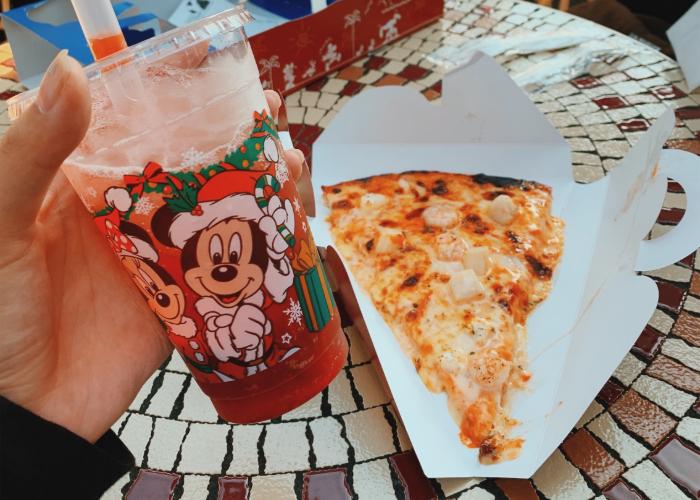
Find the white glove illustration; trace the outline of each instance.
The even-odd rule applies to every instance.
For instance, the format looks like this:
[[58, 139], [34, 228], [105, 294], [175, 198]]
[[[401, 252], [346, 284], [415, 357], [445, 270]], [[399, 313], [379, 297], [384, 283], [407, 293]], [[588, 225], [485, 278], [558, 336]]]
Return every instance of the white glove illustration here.
[[224, 314], [219, 315], [213, 314], [206, 318], [206, 338], [212, 352], [220, 361], [224, 362], [232, 358], [240, 359], [244, 361], [251, 361], [259, 358], [263, 355], [264, 349], [263, 337], [271, 333], [271, 324], [262, 311], [255, 306], [248, 304], [242, 304], [234, 315]]
[[292, 205], [289, 200], [285, 200], [284, 206], [278, 195], [270, 198], [267, 208], [263, 210], [266, 215], [261, 218], [259, 222], [260, 227], [266, 235], [269, 256], [275, 260], [280, 259], [289, 246], [277, 229], [278, 226], [283, 225], [293, 234], [295, 227], [295, 217]]

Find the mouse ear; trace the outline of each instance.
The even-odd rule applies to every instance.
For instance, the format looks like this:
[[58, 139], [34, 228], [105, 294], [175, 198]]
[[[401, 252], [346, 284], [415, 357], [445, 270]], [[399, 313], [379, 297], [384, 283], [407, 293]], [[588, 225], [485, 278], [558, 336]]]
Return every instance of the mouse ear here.
[[151, 222], [151, 229], [153, 234], [161, 244], [171, 247], [176, 247], [170, 236], [170, 228], [175, 217], [176, 213], [172, 211], [168, 205], [164, 205], [156, 211]]

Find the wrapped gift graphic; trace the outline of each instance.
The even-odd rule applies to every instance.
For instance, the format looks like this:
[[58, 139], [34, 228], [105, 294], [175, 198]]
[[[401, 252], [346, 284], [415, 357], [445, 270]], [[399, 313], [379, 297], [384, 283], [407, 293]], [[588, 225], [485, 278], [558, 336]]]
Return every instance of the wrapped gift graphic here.
[[330, 285], [314, 247], [310, 246], [306, 241], [302, 241], [300, 245], [301, 249], [292, 261], [292, 266], [295, 272], [294, 284], [303, 313], [308, 331], [317, 332], [323, 329], [325, 325], [329, 323], [332, 318], [335, 307], [335, 303]]

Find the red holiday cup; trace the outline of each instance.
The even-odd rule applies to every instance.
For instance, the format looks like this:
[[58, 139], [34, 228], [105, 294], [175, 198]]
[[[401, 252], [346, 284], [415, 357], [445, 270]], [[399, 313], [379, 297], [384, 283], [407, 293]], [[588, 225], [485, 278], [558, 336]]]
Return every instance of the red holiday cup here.
[[[94, 218], [94, 223], [165, 328], [167, 336], [223, 419], [239, 424], [275, 418], [309, 400], [328, 385], [344, 365], [348, 348], [330, 286], [317, 252], [298, 193], [284, 161], [281, 144], [260, 83], [258, 70], [243, 28], [250, 16], [238, 7], [126, 49], [86, 68], [93, 100], [93, 118], [85, 139], [64, 164], [62, 169]], [[35, 91], [16, 96], [9, 104], [14, 119], [35, 99]]]

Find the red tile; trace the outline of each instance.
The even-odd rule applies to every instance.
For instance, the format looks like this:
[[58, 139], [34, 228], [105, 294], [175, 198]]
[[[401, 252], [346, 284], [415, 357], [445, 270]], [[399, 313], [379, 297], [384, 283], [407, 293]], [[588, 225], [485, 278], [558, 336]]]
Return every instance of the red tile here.
[[389, 60], [383, 57], [377, 56], [371, 56], [365, 64], [365, 67], [369, 69], [379, 70], [381, 68], [389, 62]]
[[306, 86], [305, 89], [311, 91], [321, 91], [322, 89], [328, 81], [330, 79], [327, 77], [321, 77]]
[[678, 149], [690, 152], [700, 156], [700, 139], [683, 139], [679, 140], [668, 140], [665, 146], [672, 149]]
[[675, 113], [677, 117], [683, 120], [692, 119], [700, 119], [700, 106], [694, 106], [692, 107], [688, 107], [676, 109]]
[[410, 451], [395, 455], [389, 458], [391, 465], [399, 477], [404, 489], [406, 500], [427, 500], [437, 498], [437, 495], [429, 479], [426, 478], [413, 451]]
[[609, 488], [603, 492], [604, 496], [609, 500], [642, 500], [642, 496], [639, 495], [634, 489], [630, 487], [627, 483], [620, 479]]
[[695, 346], [700, 346], [700, 317], [694, 316], [684, 310], [678, 318], [673, 328], [672, 332], [682, 338], [689, 343]]
[[643, 131], [648, 129], [650, 125], [646, 119], [640, 118], [634, 118], [626, 120], [617, 123], [618, 128], [623, 132]]
[[360, 92], [364, 87], [364, 85], [359, 83], [355, 81], [349, 81], [345, 87], [341, 90], [340, 94], [344, 96], [353, 96]]
[[695, 498], [700, 498], [700, 451], [682, 441], [677, 436], [673, 436], [651, 455], [652, 459], [672, 480], [685, 489]]
[[539, 497], [535, 489], [530, 481], [526, 479], [504, 479], [495, 479], [496, 485], [500, 488], [509, 500], [539, 500]]
[[440, 95], [442, 92], [442, 80], [441, 80], [437, 82], [432, 86], [431, 85], [430, 89], [435, 91], [439, 93]]
[[248, 478], [244, 477], [235, 477], [223, 476], [218, 478], [218, 493], [217, 500], [246, 500], [248, 493]]
[[676, 312], [680, 312], [681, 304], [685, 294], [684, 290], [676, 286], [663, 282], [657, 282], [657, 286], [659, 290], [659, 305], [663, 308]]
[[675, 420], [667, 415], [662, 409], [655, 404], [643, 398], [632, 388], [625, 393], [610, 407], [610, 413], [617, 418], [624, 427], [641, 438], [652, 446], [656, 446], [672, 431], [676, 424]]
[[628, 104], [622, 97], [615, 95], [606, 95], [592, 99], [601, 109], [615, 109], [628, 106]]
[[651, 364], [647, 368], [646, 373], [671, 384], [683, 390], [695, 393], [700, 393], [700, 374], [680, 363], [663, 355], [660, 355], [655, 357]]
[[12, 97], [19, 94], [20, 93], [15, 91], [9, 90], [5, 91], [0, 93], [0, 100], [8, 100]]
[[685, 210], [676, 208], [670, 209], [662, 209], [657, 219], [657, 222], [667, 224], [677, 224], [682, 218], [684, 214]]
[[395, 86], [398, 85], [402, 85], [408, 81], [404, 78], [397, 75], [387, 74], [374, 84], [374, 86], [387, 86], [391, 85]]
[[658, 349], [664, 337], [663, 335], [650, 326], [647, 325], [635, 343], [631, 350], [636, 353], [637, 353], [648, 359], [652, 358]]
[[593, 77], [583, 77], [577, 79], [571, 80], [571, 84], [580, 89], [590, 88], [600, 86], [601, 82], [597, 79]]
[[686, 94], [675, 86], [673, 85], [664, 85], [662, 86], [654, 87], [649, 90], [657, 97], [662, 100], [672, 99], [676, 99], [681, 98], [686, 96]]
[[[681, 260], [679, 263], [689, 268], [693, 268], [694, 264], [695, 256], [694, 252]], [[700, 292], [690, 292], [696, 294], [700, 293]]]
[[668, 183], [667, 191], [669, 192], [678, 193], [684, 193], [682, 186], [678, 183], [674, 181], [669, 180]]
[[304, 473], [303, 484], [302, 500], [318, 500], [325, 499], [350, 500], [352, 497], [347, 481], [345, 468], [337, 468], [325, 470]]
[[338, 73], [337, 78], [342, 79], [354, 81], [362, 77], [364, 73], [364, 68], [352, 65], [344, 68]]
[[408, 65], [398, 75], [409, 80], [419, 80], [426, 77], [430, 72], [430, 71], [417, 65]]
[[624, 467], [619, 461], [612, 457], [594, 437], [585, 429], [580, 429], [566, 439], [561, 447], [562, 450], [573, 464], [585, 473], [598, 488], [603, 489], [618, 477], [624, 471]]
[[624, 392], [625, 388], [615, 382], [611, 380], [608, 380], [598, 394], [597, 399], [609, 405], [613, 404], [620, 396]]
[[146, 500], [161, 499], [165, 500], [171, 498], [175, 488], [181, 477], [179, 474], [156, 471], [145, 469], [141, 469], [132, 485], [125, 496], [125, 500]]

